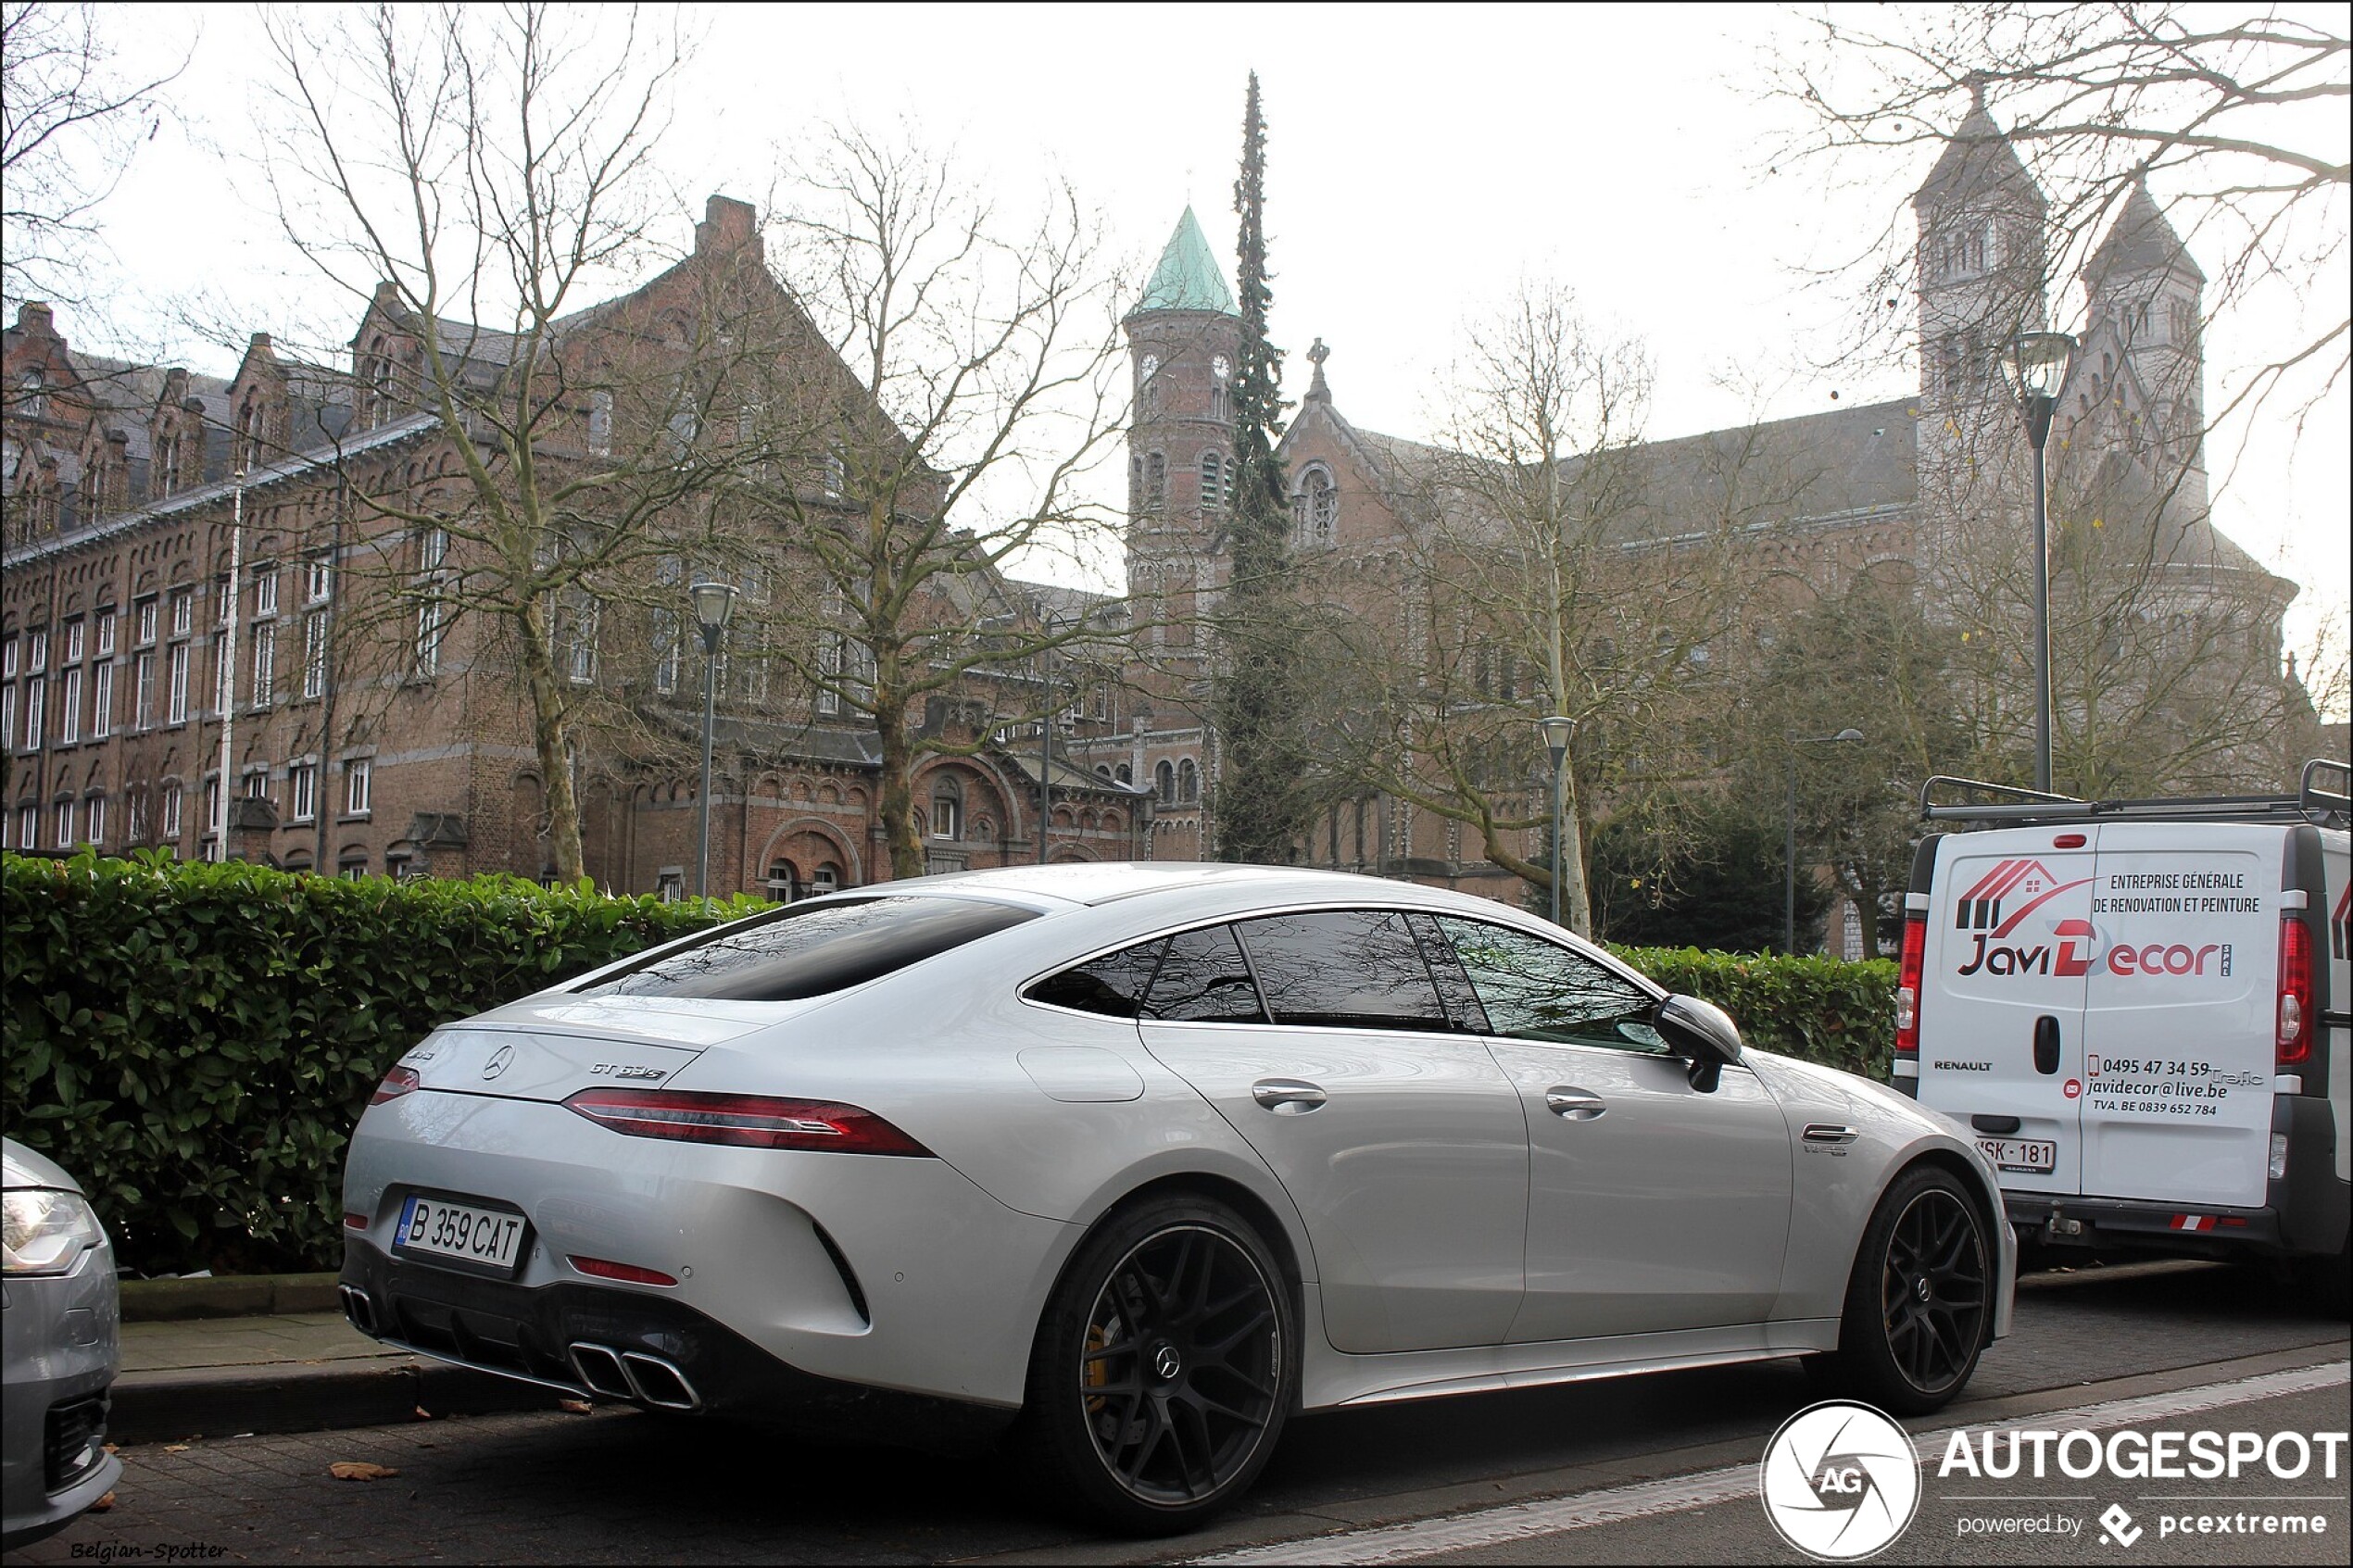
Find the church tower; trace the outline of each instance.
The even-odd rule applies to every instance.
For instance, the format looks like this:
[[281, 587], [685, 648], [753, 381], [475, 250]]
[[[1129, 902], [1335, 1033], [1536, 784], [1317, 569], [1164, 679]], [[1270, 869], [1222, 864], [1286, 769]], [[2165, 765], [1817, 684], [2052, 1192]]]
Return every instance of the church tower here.
[[1194, 622], [1222, 582], [1223, 520], [1234, 492], [1230, 390], [1241, 325], [1231, 291], [1189, 206], [1168, 241], [1143, 296], [1125, 320], [1134, 376], [1134, 418], [1130, 428], [1127, 565], [1131, 591], [1139, 596], [1139, 620], [1158, 622], [1144, 635], [1144, 649], [1195, 675], [1203, 654]]
[[2047, 201], [1986, 108], [1982, 80], [1972, 84], [1972, 105], [1926, 182], [1913, 198], [1919, 232], [1917, 252], [1922, 408], [1939, 423], [1976, 412], [1991, 398], [2007, 401], [1994, 360], [2004, 345], [2018, 333], [2044, 329]]
[[2117, 445], [2132, 450], [2159, 483], [2174, 491], [2183, 515], [2203, 514], [2208, 495], [2203, 450], [2202, 272], [2146, 188], [2145, 179], [2136, 179], [2118, 220], [2090, 257], [2085, 271], [2088, 325], [2061, 411], [2062, 418], [2097, 412]]
[[2029, 499], [2028, 456], [2016, 408], [1999, 370], [1998, 357], [2015, 334], [2045, 328], [2047, 203], [2029, 171], [1987, 109], [1982, 80], [1971, 82], [1971, 105], [1913, 203], [1918, 224], [1916, 258], [1920, 371], [1917, 450], [1920, 535], [1915, 558], [1923, 573], [1957, 581], [1984, 575], [1986, 548], [2019, 537]]

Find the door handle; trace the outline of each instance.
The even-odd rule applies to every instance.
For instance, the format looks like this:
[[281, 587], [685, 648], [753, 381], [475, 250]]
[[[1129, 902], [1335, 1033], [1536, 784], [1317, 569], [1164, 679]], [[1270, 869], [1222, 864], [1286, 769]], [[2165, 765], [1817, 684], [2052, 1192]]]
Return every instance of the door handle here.
[[1300, 1115], [1313, 1111], [1325, 1104], [1327, 1097], [1324, 1090], [1312, 1083], [1292, 1079], [1264, 1079], [1252, 1085], [1252, 1096], [1260, 1106], [1277, 1115]]
[[1603, 1115], [1606, 1109], [1605, 1103], [1599, 1096], [1579, 1088], [1557, 1086], [1545, 1091], [1546, 1107], [1555, 1115], [1573, 1121], [1591, 1121]]
[[2032, 1050], [2035, 1070], [2041, 1074], [2053, 1075], [2058, 1071], [2061, 1050], [2059, 1020], [2055, 1016], [2043, 1014], [2035, 1022]]
[[1802, 1134], [1802, 1140], [1808, 1144], [1832, 1146], [1851, 1143], [1859, 1136], [1857, 1130], [1850, 1125], [1821, 1123], [1806, 1124]]

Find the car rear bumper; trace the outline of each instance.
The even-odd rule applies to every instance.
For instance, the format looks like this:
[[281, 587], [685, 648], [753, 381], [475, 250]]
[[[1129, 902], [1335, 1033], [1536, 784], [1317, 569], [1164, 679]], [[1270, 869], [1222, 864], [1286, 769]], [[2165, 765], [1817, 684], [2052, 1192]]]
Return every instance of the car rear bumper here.
[[553, 1396], [628, 1403], [683, 1413], [737, 1415], [819, 1433], [859, 1436], [902, 1442], [956, 1438], [1000, 1428], [1013, 1414], [1007, 1410], [888, 1390], [817, 1375], [794, 1366], [675, 1298], [580, 1282], [535, 1286], [467, 1275], [388, 1256], [367, 1241], [348, 1241], [339, 1282], [346, 1311], [356, 1326], [382, 1342], [547, 1388]]
[[[662, 1335], [688, 1335], [707, 1354], [721, 1332], [776, 1363], [813, 1377], [973, 1404], [1018, 1407], [1041, 1303], [1076, 1236], [1071, 1226], [1008, 1210], [941, 1160], [716, 1147], [621, 1135], [551, 1102], [421, 1090], [369, 1109], [352, 1136], [345, 1176], [346, 1284], [392, 1293], [379, 1312], [387, 1336], [399, 1326], [419, 1350], [580, 1392], [576, 1367], [564, 1376], [569, 1317], [625, 1306], [649, 1356]], [[406, 1198], [419, 1191], [521, 1212], [528, 1222], [512, 1274], [497, 1277], [423, 1261], [395, 1247]], [[606, 1263], [660, 1273], [671, 1285], [615, 1283], [589, 1272]], [[537, 1325], [528, 1348], [495, 1320]], [[730, 1388], [711, 1402], [742, 1406]], [[729, 1351], [729, 1368], [759, 1367]], [[450, 1316], [469, 1307], [484, 1321]]]
[[2180, 1205], [2037, 1193], [2005, 1192], [2006, 1212], [2021, 1243], [2091, 1248], [2116, 1246], [2161, 1248], [2202, 1256], [2222, 1256], [2236, 1252], [2282, 1250], [2279, 1219], [2271, 1208], [2184, 1207]]

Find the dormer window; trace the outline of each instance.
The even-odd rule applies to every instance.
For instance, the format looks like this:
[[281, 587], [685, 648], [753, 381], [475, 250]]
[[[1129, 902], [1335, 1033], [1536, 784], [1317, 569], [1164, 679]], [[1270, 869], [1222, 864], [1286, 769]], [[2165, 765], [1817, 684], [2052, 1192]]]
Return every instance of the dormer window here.
[[371, 345], [369, 370], [369, 421], [371, 428], [387, 423], [394, 416], [393, 365], [384, 339], [380, 337]]

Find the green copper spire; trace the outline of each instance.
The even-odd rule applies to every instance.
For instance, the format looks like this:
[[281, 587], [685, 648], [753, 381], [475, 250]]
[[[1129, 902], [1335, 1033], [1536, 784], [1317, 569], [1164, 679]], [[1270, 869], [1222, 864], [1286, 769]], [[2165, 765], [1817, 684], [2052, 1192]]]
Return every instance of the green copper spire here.
[[1212, 312], [1231, 316], [1237, 314], [1235, 300], [1190, 207], [1187, 207], [1134, 313], [1160, 310], [1188, 310]]

